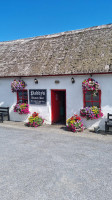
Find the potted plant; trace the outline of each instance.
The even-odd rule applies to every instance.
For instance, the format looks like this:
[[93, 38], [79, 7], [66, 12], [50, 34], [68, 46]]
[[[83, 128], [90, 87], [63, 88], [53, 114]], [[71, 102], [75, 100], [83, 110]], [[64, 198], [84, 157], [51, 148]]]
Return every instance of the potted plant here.
[[73, 132], [80, 132], [84, 130], [84, 127], [82, 122], [80, 116], [74, 114], [72, 117], [67, 120], [67, 126], [68, 130], [72, 131]]
[[40, 117], [38, 113], [34, 112], [29, 118], [27, 123], [25, 123], [26, 126], [31, 127], [37, 127], [42, 125], [44, 121], [45, 120], [41, 118], [43, 117]]

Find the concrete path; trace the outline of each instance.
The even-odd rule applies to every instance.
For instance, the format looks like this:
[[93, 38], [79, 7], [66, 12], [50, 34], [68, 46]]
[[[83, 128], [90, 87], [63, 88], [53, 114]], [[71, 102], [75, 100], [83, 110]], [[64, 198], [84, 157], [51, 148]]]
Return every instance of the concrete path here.
[[4, 124], [0, 124], [0, 200], [111, 200], [112, 198], [112, 135], [107, 135], [91, 133], [86, 131], [83, 133], [74, 134], [65, 130], [65, 127], [57, 126], [45, 126], [37, 128], [28, 128], [23, 125], [10, 123], [5, 122]]

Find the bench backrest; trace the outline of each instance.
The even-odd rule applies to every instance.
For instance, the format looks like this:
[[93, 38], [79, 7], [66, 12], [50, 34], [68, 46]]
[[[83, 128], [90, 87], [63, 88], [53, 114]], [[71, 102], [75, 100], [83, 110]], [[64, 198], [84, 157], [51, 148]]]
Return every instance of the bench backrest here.
[[112, 114], [107, 113], [107, 119], [110, 121], [112, 121]]
[[9, 112], [9, 107], [0, 107], [0, 112]]

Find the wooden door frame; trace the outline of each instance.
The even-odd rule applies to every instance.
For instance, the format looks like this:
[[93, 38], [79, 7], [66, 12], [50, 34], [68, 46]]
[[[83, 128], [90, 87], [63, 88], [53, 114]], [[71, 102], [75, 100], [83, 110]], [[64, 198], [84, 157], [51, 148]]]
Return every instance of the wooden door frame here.
[[64, 91], [65, 93], [65, 124], [66, 122], [66, 89], [51, 89], [51, 124], [53, 124], [52, 120], [53, 122], [53, 118], [52, 105], [52, 91]]

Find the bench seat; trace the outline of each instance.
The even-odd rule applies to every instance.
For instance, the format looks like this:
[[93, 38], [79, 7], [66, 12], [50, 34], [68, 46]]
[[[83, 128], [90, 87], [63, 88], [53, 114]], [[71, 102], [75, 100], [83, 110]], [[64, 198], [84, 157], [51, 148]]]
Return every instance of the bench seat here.
[[109, 131], [109, 127], [112, 127], [112, 114], [107, 113], [107, 121], [105, 121], [105, 132]]
[[9, 111], [9, 107], [0, 107], [0, 121], [3, 122], [4, 118], [4, 116], [7, 116], [9, 122], [10, 120]]
[[3, 113], [0, 113], [0, 120], [3, 124]]

